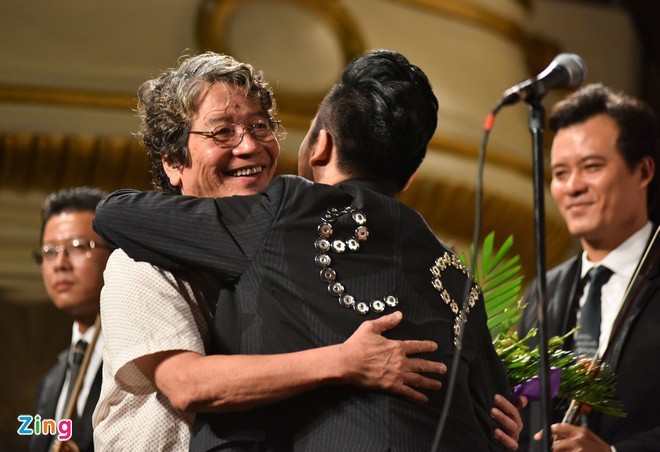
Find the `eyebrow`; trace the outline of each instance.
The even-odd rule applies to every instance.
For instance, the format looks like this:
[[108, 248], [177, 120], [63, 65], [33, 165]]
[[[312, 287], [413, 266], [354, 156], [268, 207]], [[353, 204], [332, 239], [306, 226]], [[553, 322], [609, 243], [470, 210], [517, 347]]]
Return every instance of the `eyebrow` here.
[[[224, 114], [216, 116], [211, 116], [206, 120], [204, 122], [205, 126], [213, 128], [212, 127], [218, 124], [229, 124], [236, 123], [232, 121], [233, 115], [228, 115]], [[246, 117], [250, 118], [248, 122], [250, 122], [255, 118], [263, 119], [264, 120], [268, 120], [267, 114], [260, 110], [246, 114]]]
[[602, 160], [607, 160], [607, 158], [601, 155], [595, 154], [590, 154], [580, 159], [579, 162], [582, 162], [593, 159]]
[[93, 240], [91, 241], [97, 242], [97, 239], [76, 235], [72, 236], [67, 237], [69, 238], [59, 239], [55, 239], [43, 240], [42, 243], [43, 246], [50, 245], [57, 245], [75, 240], [83, 240], [88, 241]]
[[[607, 161], [607, 158], [601, 155], [597, 154], [590, 154], [588, 155], [583, 157], [578, 160], [579, 165], [580, 164], [584, 164], [583, 163], [590, 160], [594, 160]], [[559, 162], [561, 163], [551, 163], [551, 170], [560, 167], [567, 167], [570, 165], [569, 164]]]

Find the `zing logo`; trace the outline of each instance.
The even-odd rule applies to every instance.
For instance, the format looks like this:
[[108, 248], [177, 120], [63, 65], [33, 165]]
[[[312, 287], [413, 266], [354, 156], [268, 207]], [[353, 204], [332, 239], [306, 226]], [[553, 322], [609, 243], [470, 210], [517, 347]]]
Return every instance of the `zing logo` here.
[[21, 424], [16, 432], [20, 435], [58, 435], [57, 439], [61, 441], [66, 441], [70, 439], [72, 435], [72, 421], [68, 419], [64, 419], [57, 421], [50, 419], [44, 419], [42, 420], [40, 415], [19, 415], [17, 418]]

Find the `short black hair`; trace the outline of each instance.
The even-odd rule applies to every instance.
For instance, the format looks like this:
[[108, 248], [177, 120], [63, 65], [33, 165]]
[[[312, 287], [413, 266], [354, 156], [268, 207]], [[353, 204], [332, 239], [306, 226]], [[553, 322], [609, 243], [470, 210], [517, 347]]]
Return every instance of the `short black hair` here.
[[54, 192], [47, 196], [42, 206], [42, 216], [40, 240], [43, 240], [43, 235], [46, 224], [51, 217], [66, 212], [83, 212], [88, 211], [95, 212], [96, 207], [100, 200], [105, 197], [108, 193], [98, 188], [94, 187], [83, 186], [64, 189]]
[[550, 114], [549, 121], [550, 128], [555, 132], [561, 129], [582, 123], [597, 115], [604, 114], [613, 119], [619, 128], [619, 135], [617, 141], [617, 147], [630, 170], [635, 170], [645, 156], [649, 156], [655, 161], [655, 174], [648, 188], [648, 215], [655, 224], [660, 223], [660, 188], [658, 180], [660, 143], [658, 132], [657, 117], [651, 108], [642, 101], [620, 92], [615, 92], [611, 89], [601, 84], [591, 84], [579, 90], [555, 105]]
[[338, 150], [339, 166], [347, 175], [375, 180], [397, 192], [401, 191], [424, 159], [428, 143], [435, 132], [437, 121], [438, 103], [427, 77], [418, 67], [412, 64], [401, 54], [386, 50], [374, 50], [354, 59], [344, 70], [338, 83], [334, 85], [320, 106], [315, 127], [310, 136], [312, 143], [316, 140], [319, 131], [324, 128], [331, 133]]

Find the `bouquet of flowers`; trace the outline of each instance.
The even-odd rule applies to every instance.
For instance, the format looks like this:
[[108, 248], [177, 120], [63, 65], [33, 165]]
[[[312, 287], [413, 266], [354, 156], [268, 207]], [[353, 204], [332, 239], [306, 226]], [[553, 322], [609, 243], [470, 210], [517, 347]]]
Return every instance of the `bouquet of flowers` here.
[[[538, 399], [539, 393], [540, 356], [538, 347], [531, 348], [528, 341], [536, 335], [537, 329], [532, 329], [524, 338], [519, 338], [517, 332], [511, 328], [521, 319], [524, 306], [520, 294], [523, 278], [520, 274], [519, 256], [507, 257], [513, 245], [513, 237], [509, 236], [498, 251], [494, 247], [494, 233], [490, 233], [484, 240], [479, 265], [475, 265], [476, 278], [483, 291], [488, 318], [488, 324], [496, 351], [504, 363], [515, 395], [526, 395], [531, 400]], [[549, 340], [548, 347], [551, 370], [552, 395], [557, 397], [558, 406], [567, 405], [572, 400], [596, 410], [615, 416], [626, 417], [625, 412], [620, 401], [615, 398], [616, 376], [605, 362], [592, 367], [590, 361], [576, 356], [573, 352], [562, 349], [564, 341], [576, 331], [572, 330], [563, 337], [554, 337]], [[461, 258], [465, 263], [465, 257], [461, 254]]]

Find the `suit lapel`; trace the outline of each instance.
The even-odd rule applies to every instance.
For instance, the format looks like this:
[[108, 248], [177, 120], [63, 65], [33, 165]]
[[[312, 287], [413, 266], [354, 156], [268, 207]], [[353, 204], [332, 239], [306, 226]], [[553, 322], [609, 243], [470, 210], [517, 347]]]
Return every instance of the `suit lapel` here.
[[[58, 361], [43, 378], [37, 398], [36, 409], [36, 414], [40, 415], [42, 419], [55, 419], [55, 412], [66, 374], [67, 366], [67, 360], [69, 351], [68, 349], [58, 354]], [[43, 451], [45, 452], [49, 449], [53, 436], [51, 435], [32, 435], [30, 442], [30, 451], [39, 452]]]
[[58, 401], [66, 375], [67, 367], [67, 359], [69, 351], [68, 349], [58, 355], [58, 362], [54, 368], [48, 373], [44, 379], [43, 386], [39, 399], [37, 410], [42, 415], [42, 419], [47, 418], [54, 419]]
[[[553, 309], [549, 317], [553, 325], [551, 329], [551, 334], [559, 336], [565, 334], [575, 326], [576, 318], [576, 310], [581, 285], [580, 282], [581, 259], [579, 254], [561, 273], [558, 277], [556, 290], [552, 290], [553, 298], [549, 304]], [[568, 340], [566, 346], [569, 346], [572, 341]]]

